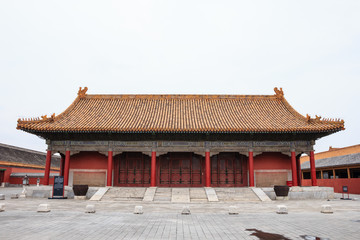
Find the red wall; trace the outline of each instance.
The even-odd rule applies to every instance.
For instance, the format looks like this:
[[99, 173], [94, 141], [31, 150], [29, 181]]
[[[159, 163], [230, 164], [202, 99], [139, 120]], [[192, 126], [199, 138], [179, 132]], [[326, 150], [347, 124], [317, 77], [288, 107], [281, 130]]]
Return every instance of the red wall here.
[[[348, 186], [349, 193], [352, 194], [360, 194], [360, 178], [352, 178], [348, 179], [344, 178], [344, 179], [337, 178], [335, 179], [317, 179], [317, 182], [318, 186], [328, 187], [332, 187], [334, 188], [334, 192], [338, 193], [342, 193], [342, 186]], [[311, 179], [302, 179], [302, 186], [311, 186]]]
[[[22, 180], [24, 180], [20, 177], [10, 177], [11, 173], [44, 173], [45, 170], [41, 169], [33, 169], [14, 167], [1, 167], [2, 169], [6, 169], [4, 173], [4, 178], [3, 182], [11, 184], [22, 184]], [[37, 178], [31, 178], [29, 175], [29, 184], [36, 184]], [[51, 171], [51, 173], [57, 173], [60, 171]], [[40, 179], [40, 183], [41, 185], [43, 180], [41, 177]], [[50, 181], [53, 181], [53, 178], [50, 178]]]
[[70, 169], [107, 169], [107, 156], [101, 154], [97, 152], [81, 152], [79, 153], [74, 155], [70, 157]]
[[[22, 185], [23, 183], [23, 178], [21, 177], [11, 177], [10, 182], [10, 184], [18, 184]], [[36, 178], [29, 177], [29, 184], [32, 185], [36, 185], [37, 183], [37, 178], [35, 177]], [[52, 185], [53, 185], [54, 181], [54, 179], [55, 178], [51, 177], [49, 179], [49, 184]], [[44, 180], [43, 178], [40, 178], [40, 185], [42, 185]]]
[[291, 169], [291, 159], [289, 156], [279, 153], [264, 153], [255, 157], [254, 158], [254, 170], [261, 170], [280, 169], [284, 169], [288, 170]]

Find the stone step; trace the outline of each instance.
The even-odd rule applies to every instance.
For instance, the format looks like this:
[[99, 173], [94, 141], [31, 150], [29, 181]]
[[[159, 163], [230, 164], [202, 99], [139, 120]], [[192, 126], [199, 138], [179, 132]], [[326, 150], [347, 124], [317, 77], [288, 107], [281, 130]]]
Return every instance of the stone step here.
[[171, 202], [174, 203], [189, 203], [190, 201], [190, 193], [189, 188], [172, 188]]
[[112, 187], [105, 193], [101, 200], [104, 201], [108, 200], [119, 201], [142, 201], [142, 198], [143, 200], [145, 194], [146, 188], [141, 187], [141, 188], [120, 187]]
[[249, 188], [214, 188], [218, 197], [219, 201], [230, 202], [249, 201], [260, 201], [260, 200], [254, 192]]
[[170, 202], [171, 200], [171, 188], [157, 188], [153, 199], [154, 202]]

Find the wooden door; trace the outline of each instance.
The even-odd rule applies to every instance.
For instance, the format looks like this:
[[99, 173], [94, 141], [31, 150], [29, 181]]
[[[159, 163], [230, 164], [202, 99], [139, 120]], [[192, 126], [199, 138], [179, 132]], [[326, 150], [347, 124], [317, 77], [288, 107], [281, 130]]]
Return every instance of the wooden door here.
[[247, 186], [246, 179], [246, 160], [243, 156], [236, 153], [220, 153], [211, 158], [211, 185], [215, 187], [236, 187]]
[[170, 153], [160, 157], [158, 166], [158, 186], [177, 187], [198, 187], [203, 186], [203, 176], [202, 157], [191, 153]]
[[128, 152], [117, 156], [114, 158], [115, 166], [115, 179], [118, 180], [114, 182], [114, 185], [119, 186], [134, 186], [132, 187], [141, 186], [150, 186], [150, 157], [142, 154], [143, 153], [136, 153]]

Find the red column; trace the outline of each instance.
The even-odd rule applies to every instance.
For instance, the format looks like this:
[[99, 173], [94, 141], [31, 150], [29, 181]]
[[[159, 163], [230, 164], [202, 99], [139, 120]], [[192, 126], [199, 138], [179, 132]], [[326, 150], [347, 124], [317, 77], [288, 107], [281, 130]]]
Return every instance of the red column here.
[[156, 185], [156, 152], [154, 151], [152, 151], [151, 158], [151, 174], [150, 187], [155, 187]]
[[66, 151], [65, 158], [64, 176], [64, 185], [67, 186], [68, 184], [69, 173], [70, 161], [70, 151]]
[[107, 176], [107, 186], [112, 186], [112, 173], [113, 157], [113, 153], [112, 151], [108, 151], [108, 161]]
[[64, 176], [64, 166], [65, 160], [63, 156], [61, 156], [60, 167], [60, 176]]
[[297, 165], [297, 172], [298, 182], [298, 186], [301, 186], [301, 181], [302, 177], [301, 170], [300, 158], [298, 158], [296, 159]]
[[253, 157], [253, 152], [251, 151], [249, 151], [249, 185], [250, 187], [254, 187], [254, 172]]
[[312, 186], [317, 186], [316, 171], [315, 164], [314, 151], [310, 151], [310, 162], [311, 174]]
[[44, 177], [44, 185], [49, 185], [49, 177], [50, 173], [51, 161], [51, 150], [49, 150], [47, 151], [46, 160], [45, 172]]
[[211, 183], [211, 179], [210, 162], [210, 153], [211, 152], [207, 151], [205, 153], [205, 187], [210, 187]]
[[292, 180], [293, 186], [298, 186], [297, 173], [298, 175], [297, 171], [296, 154], [294, 151], [291, 151], [291, 158], [292, 174]]

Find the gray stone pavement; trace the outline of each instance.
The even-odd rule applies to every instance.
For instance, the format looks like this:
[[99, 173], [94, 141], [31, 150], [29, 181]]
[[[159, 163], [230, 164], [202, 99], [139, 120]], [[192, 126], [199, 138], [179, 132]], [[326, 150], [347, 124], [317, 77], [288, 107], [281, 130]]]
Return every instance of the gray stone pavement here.
[[[329, 201], [319, 200], [297, 200], [264, 202], [202, 203], [188, 203], [184, 204], [160, 203], [105, 201], [96, 202], [85, 200], [78, 200], [68, 199], [60, 200], [31, 198], [21, 199], [10, 199], [10, 194], [22, 189], [0, 188], [0, 193], [5, 193], [6, 199], [0, 201], [0, 204], [5, 204], [5, 211], [0, 213], [0, 239], [312, 239], [308, 236], [332, 239], [360, 239], [360, 201], [342, 200], [337, 199]], [[40, 203], [50, 203], [51, 213], [36, 213], [37, 208]], [[322, 204], [330, 204], [334, 210], [334, 214], [321, 214], [320, 210]], [[276, 214], [277, 205], [287, 205], [289, 214]], [[93, 214], [85, 213], [86, 204], [94, 204], [97, 212]], [[235, 206], [239, 208], [240, 215], [227, 215], [230, 206]], [[132, 213], [136, 205], [143, 206], [144, 214], [136, 215]], [[184, 205], [190, 206], [191, 215], [180, 215], [181, 211]]]

